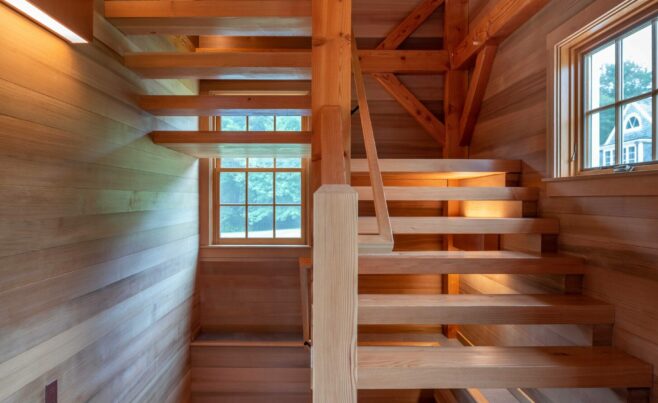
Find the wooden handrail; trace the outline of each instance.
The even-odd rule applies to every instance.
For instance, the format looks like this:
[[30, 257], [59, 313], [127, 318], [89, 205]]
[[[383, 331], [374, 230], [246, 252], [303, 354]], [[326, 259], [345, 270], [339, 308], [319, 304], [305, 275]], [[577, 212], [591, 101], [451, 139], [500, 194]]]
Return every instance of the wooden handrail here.
[[312, 386], [314, 403], [357, 403], [356, 358], [358, 284], [358, 195], [349, 185], [324, 185], [314, 195], [314, 213], [313, 284], [312, 326], [313, 330], [313, 357]]
[[373, 189], [373, 198], [378, 227], [379, 235], [388, 241], [393, 242], [393, 236], [380, 167], [369, 108], [367, 101], [366, 91], [357, 48], [356, 41], [352, 39], [352, 65], [356, 91], [358, 100], [360, 120], [361, 120], [362, 129], [371, 185]]

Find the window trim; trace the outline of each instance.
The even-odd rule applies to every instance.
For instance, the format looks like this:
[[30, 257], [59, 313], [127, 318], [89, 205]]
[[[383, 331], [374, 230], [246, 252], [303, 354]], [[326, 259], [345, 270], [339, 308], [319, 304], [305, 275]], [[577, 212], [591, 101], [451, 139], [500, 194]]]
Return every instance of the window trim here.
[[[286, 245], [295, 246], [307, 244], [308, 214], [308, 159], [301, 158], [302, 163], [301, 168], [258, 168], [221, 168], [221, 158], [216, 158], [212, 160], [212, 201], [213, 220], [212, 225], [213, 245], [249, 246], [258, 245]], [[301, 180], [301, 238], [220, 238], [220, 195], [219, 176], [220, 172], [274, 172], [301, 172]], [[257, 156], [239, 157], [240, 158], [260, 158]], [[272, 206], [274, 210], [277, 204], [273, 202]], [[247, 209], [249, 205], [245, 199], [245, 205]], [[268, 156], [264, 158], [276, 158]], [[285, 155], [280, 158], [288, 158]], [[273, 220], [276, 219], [274, 214]], [[272, 231], [276, 231], [275, 227]]]
[[[641, 25], [658, 17], [658, 4], [651, 0], [627, 0], [623, 1], [605, 0], [598, 0], [551, 33], [547, 39], [547, 49], [553, 53], [548, 73], [548, 97], [554, 101], [549, 111], [548, 133], [549, 155], [547, 164], [548, 171], [553, 178], [607, 174], [614, 173], [613, 166], [608, 167], [583, 169], [586, 147], [582, 144], [585, 132], [584, 112], [585, 104], [584, 55], [589, 52], [637, 28]], [[651, 162], [634, 164], [636, 171], [658, 170], [658, 162]], [[658, 95], [654, 81], [653, 97], [654, 117]], [[654, 71], [658, 66], [657, 58], [654, 50]], [[654, 142], [654, 155], [658, 155], [656, 149], [658, 145]], [[654, 36], [658, 29], [654, 21]], [[657, 123], [653, 127], [655, 137]], [[617, 130], [617, 135], [621, 135], [621, 130]], [[653, 76], [657, 81], [658, 73]], [[617, 128], [620, 122], [617, 116]], [[619, 146], [619, 154], [623, 152]]]

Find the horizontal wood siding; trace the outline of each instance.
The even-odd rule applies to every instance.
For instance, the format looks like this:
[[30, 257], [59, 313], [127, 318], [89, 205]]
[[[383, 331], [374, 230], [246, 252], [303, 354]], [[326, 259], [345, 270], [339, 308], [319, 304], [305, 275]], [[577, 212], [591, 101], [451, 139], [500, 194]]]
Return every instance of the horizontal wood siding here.
[[[155, 128], [184, 130], [194, 128], [190, 119], [157, 120], [136, 108], [135, 95], [142, 93], [192, 93], [186, 82], [145, 82], [123, 67], [117, 55], [97, 39], [94, 44], [74, 47], [0, 4], [0, 188], [0, 402], [43, 402], [45, 385], [57, 379], [59, 402], [85, 401], [160, 402], [176, 401], [185, 394], [192, 306], [198, 248], [198, 173], [197, 160], [153, 144], [146, 134]], [[131, 42], [97, 16], [96, 36], [115, 48], [163, 47], [163, 40]]]
[[[500, 46], [470, 152], [470, 158], [517, 158], [523, 160], [523, 186], [537, 186], [542, 188], [540, 211], [541, 217], [554, 217], [560, 219], [561, 230], [559, 240], [560, 250], [587, 258], [588, 270], [585, 276], [584, 293], [616, 305], [616, 320], [613, 344], [651, 363], [658, 369], [658, 306], [655, 302], [658, 288], [658, 214], [656, 210], [658, 196], [627, 197], [606, 196], [586, 197], [547, 197], [542, 179], [546, 178], [547, 136], [547, 109], [551, 105], [546, 95], [547, 68], [551, 54], [546, 48], [546, 35], [590, 4], [590, 0], [561, 0], [552, 2]], [[464, 327], [465, 334], [476, 344], [549, 344], [563, 345], [587, 343], [590, 339], [586, 329], [563, 327], [544, 327], [536, 329], [516, 326]], [[463, 276], [462, 291], [475, 293], [544, 292], [557, 287], [529, 278], [502, 276]], [[613, 402], [621, 399], [618, 393], [607, 391], [540, 390], [532, 392], [534, 400], [560, 402]], [[479, 13], [492, 5], [476, 0], [474, 10]], [[562, 184], [554, 184], [554, 190], [560, 191]], [[607, 189], [614, 192], [614, 186], [608, 184]]]

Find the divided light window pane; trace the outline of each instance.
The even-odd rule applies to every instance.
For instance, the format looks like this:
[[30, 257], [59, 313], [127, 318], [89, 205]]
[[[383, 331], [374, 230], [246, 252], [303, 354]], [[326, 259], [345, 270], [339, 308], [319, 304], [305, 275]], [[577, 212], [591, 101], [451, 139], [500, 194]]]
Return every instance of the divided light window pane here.
[[615, 159], [616, 134], [615, 127], [615, 108], [612, 107], [590, 115], [588, 125], [589, 130], [587, 143], [589, 147], [588, 157], [589, 167], [594, 168], [615, 165]]
[[653, 160], [653, 148], [652, 133], [653, 129], [652, 108], [652, 98], [647, 98], [628, 104], [623, 109], [622, 120], [623, 124], [622, 128], [624, 149], [622, 155], [623, 160], [622, 163], [633, 163], [648, 162]]
[[249, 131], [274, 131], [274, 116], [249, 116]]
[[221, 131], [247, 131], [247, 116], [222, 116], [221, 121], [221, 128], [220, 126]]
[[301, 116], [276, 116], [276, 131], [302, 131], [302, 120]]
[[652, 88], [652, 63], [653, 59], [652, 38], [652, 26], [650, 24], [627, 36], [622, 41], [622, 56], [623, 98], [626, 99], [649, 93]]
[[589, 79], [590, 83], [589, 106], [588, 110], [592, 110], [604, 106], [613, 104], [615, 101], [616, 85], [615, 50], [615, 44], [613, 43], [597, 51], [589, 56]]
[[248, 238], [273, 238], [274, 235], [273, 226], [274, 219], [273, 214], [273, 206], [248, 206]]

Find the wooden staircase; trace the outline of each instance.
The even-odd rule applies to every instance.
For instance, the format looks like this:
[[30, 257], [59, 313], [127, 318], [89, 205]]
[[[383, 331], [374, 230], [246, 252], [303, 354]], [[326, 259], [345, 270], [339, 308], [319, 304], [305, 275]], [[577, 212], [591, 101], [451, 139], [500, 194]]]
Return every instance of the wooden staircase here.
[[[462, 338], [458, 325], [579, 325], [591, 328], [591, 346], [412, 346], [397, 343], [370, 345], [359, 343], [356, 349], [356, 387], [361, 390], [440, 389], [619, 388], [628, 389], [628, 402], [648, 402], [653, 379], [651, 366], [611, 346], [615, 313], [614, 306], [580, 294], [585, 266], [581, 259], [556, 253], [559, 224], [555, 219], [535, 217], [537, 209], [523, 207], [537, 202], [538, 189], [518, 187], [520, 164], [516, 161], [476, 160], [385, 160], [379, 160], [385, 198], [389, 208], [391, 229], [394, 236], [434, 234], [445, 237], [444, 250], [426, 251], [390, 251], [380, 248], [361, 249], [358, 259], [359, 279], [369, 276], [392, 276], [439, 275], [445, 277], [443, 294], [360, 294], [356, 301], [358, 326], [443, 326]], [[459, 275], [532, 275], [561, 280], [563, 294], [459, 294]], [[352, 160], [352, 181], [361, 203], [371, 203], [376, 193], [367, 178], [368, 170], [363, 160]], [[405, 214], [405, 202], [408, 211], [418, 207], [418, 202], [438, 202], [462, 204], [459, 209], [441, 208], [433, 215]], [[495, 241], [487, 243], [489, 250], [460, 250], [454, 236], [490, 237]], [[359, 241], [377, 236], [379, 217], [361, 216], [358, 220]], [[468, 202], [493, 204], [492, 217], [485, 216], [488, 210], [477, 209], [476, 217], [466, 216]], [[500, 250], [506, 247], [520, 250]]]

